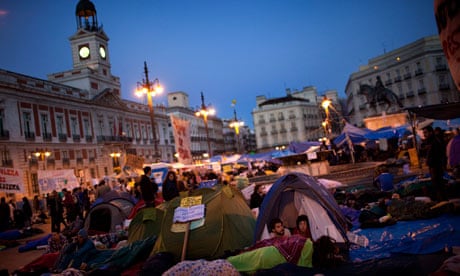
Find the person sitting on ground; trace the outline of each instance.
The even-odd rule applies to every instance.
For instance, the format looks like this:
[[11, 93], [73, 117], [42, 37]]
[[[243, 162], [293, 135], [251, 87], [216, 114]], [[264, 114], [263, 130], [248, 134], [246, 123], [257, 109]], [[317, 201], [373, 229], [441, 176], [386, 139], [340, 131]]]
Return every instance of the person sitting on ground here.
[[45, 253], [54, 253], [58, 252], [66, 246], [68, 245], [68, 241], [66, 237], [62, 234], [61, 233], [53, 232], [51, 236], [48, 240], [48, 246]]
[[81, 228], [82, 229], [84, 225], [84, 221], [81, 219], [79, 215], [77, 215], [74, 221], [69, 224], [63, 231], [64, 236], [69, 240], [73, 237], [77, 235]]
[[272, 238], [275, 237], [287, 237], [291, 236], [289, 229], [285, 228], [283, 223], [281, 219], [277, 218], [273, 218], [270, 222], [269, 226], [270, 228], [270, 235]]
[[294, 229], [293, 234], [301, 235], [302, 236], [309, 239], [312, 239], [312, 236], [310, 231], [309, 220], [307, 215], [299, 215], [296, 221], [296, 228]]
[[94, 244], [89, 238], [86, 229], [81, 229], [78, 233], [77, 237], [75, 241], [64, 248], [61, 253], [58, 260], [55, 271], [60, 272], [68, 268], [74, 268], [84, 270], [86, 269], [86, 264], [93, 256], [97, 251], [97, 250]]

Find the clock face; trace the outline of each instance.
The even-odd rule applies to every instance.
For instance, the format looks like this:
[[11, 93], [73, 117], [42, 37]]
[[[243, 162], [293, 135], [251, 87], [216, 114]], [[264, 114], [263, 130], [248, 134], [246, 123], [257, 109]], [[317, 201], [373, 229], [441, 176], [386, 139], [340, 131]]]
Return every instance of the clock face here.
[[102, 46], [101, 45], [99, 49], [99, 53], [101, 57], [101, 58], [105, 59], [106, 57], [106, 52], [104, 47]]
[[84, 59], [88, 58], [90, 54], [90, 51], [88, 47], [86, 46], [84, 46], [80, 48], [79, 53], [80, 57]]

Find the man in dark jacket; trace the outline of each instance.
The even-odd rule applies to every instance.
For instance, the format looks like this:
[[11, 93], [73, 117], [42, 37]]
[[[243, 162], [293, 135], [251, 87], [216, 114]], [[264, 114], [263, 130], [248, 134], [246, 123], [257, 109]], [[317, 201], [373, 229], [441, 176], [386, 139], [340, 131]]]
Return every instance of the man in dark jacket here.
[[429, 168], [430, 173], [431, 177], [432, 186], [434, 191], [433, 199], [440, 201], [446, 200], [443, 175], [446, 163], [446, 148], [443, 141], [435, 135], [433, 128], [430, 126], [426, 126], [428, 127], [423, 128], [423, 134], [425, 138], [426, 156], [426, 163]]
[[139, 184], [140, 182], [141, 195], [146, 205], [146, 207], [153, 207], [154, 205], [154, 201], [158, 190], [158, 186], [155, 182], [150, 179], [151, 172], [151, 168], [147, 166], [148, 167], [144, 167], [144, 175], [142, 175]]

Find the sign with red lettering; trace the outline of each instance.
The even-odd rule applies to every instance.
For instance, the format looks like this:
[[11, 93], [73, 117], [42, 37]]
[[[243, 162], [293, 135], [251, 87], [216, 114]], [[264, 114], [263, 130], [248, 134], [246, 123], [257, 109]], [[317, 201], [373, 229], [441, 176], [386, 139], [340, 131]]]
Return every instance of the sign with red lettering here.
[[8, 193], [24, 193], [23, 180], [23, 175], [22, 170], [20, 170], [12, 168], [8, 168], [0, 167], [0, 191], [2, 191]]
[[178, 155], [178, 161], [183, 164], [192, 164], [191, 146], [190, 127], [190, 122], [183, 120], [178, 118], [173, 115], [170, 115], [173, 129], [176, 151]]

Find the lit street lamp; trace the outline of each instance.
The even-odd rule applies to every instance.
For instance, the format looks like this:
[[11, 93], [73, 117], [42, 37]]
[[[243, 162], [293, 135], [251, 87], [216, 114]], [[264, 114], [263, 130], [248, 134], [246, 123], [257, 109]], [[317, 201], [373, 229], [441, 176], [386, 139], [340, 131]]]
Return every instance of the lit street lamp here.
[[43, 161], [43, 170], [46, 170], [45, 163], [46, 165], [46, 160], [51, 154], [51, 152], [47, 151], [38, 151], [33, 153], [37, 158], [38, 159], [42, 161]]
[[[236, 136], [237, 136], [237, 153], [241, 152], [240, 151], [240, 145], [239, 132], [239, 128], [245, 125], [243, 121], [238, 121], [236, 113], [236, 108], [234, 108], [234, 119], [229, 125], [230, 128], [234, 128]], [[236, 104], [236, 101], [235, 102]]]
[[325, 120], [322, 124], [322, 125], [324, 128], [326, 135], [326, 137], [328, 140], [329, 143], [329, 135], [331, 131], [330, 117], [329, 112], [329, 108], [331, 104], [331, 100], [329, 100], [325, 95], [321, 103], [321, 106], [324, 108], [326, 116]]
[[212, 153], [211, 148], [209, 136], [208, 121], [208, 115], [213, 115], [215, 114], [215, 110], [211, 107], [210, 106], [206, 106], [204, 102], [204, 96], [202, 91], [201, 93], [201, 102], [202, 100], [201, 109], [197, 111], [196, 111], [195, 115], [198, 117], [203, 117], [204, 124], [205, 126], [206, 136], [208, 151], [208, 156], [209, 158], [212, 157]]
[[142, 83], [138, 83], [138, 86], [136, 90], [136, 95], [141, 96], [145, 94], [147, 95], [147, 99], [150, 115], [152, 134], [154, 145], [154, 156], [157, 160], [160, 155], [158, 149], [158, 142], [156, 132], [155, 116], [152, 97], [158, 94], [162, 93], [163, 89], [160, 84], [158, 78], [154, 79], [154, 81], [149, 80], [147, 64], [144, 60], [144, 69], [145, 79], [143, 79]]

